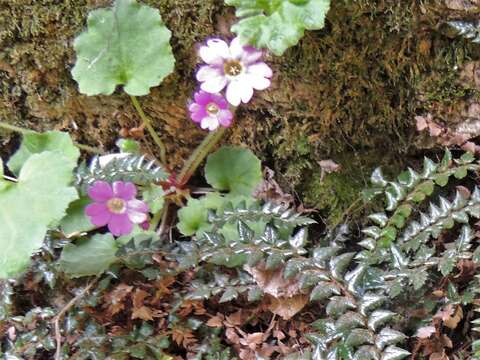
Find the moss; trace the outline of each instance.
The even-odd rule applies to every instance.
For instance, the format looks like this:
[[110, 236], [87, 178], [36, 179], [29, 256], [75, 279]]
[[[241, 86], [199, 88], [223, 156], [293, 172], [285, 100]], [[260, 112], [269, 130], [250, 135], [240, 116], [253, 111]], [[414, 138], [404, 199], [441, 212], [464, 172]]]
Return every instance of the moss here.
[[353, 174], [342, 173], [337, 174], [335, 173], [327, 175], [322, 179], [320, 175], [314, 175], [305, 190], [304, 195], [305, 202], [309, 207], [313, 207], [317, 209], [321, 209], [321, 218], [329, 225], [335, 224], [341, 221], [344, 217], [343, 215], [350, 206], [355, 203], [361, 190], [361, 186], [354, 179]]
[[[453, 67], [466, 59], [476, 57], [475, 48], [466, 41], [448, 38], [436, 26], [446, 18], [434, 0], [401, 2], [397, 0], [334, 0], [324, 30], [307, 33], [298, 46], [291, 49], [281, 58], [269, 57], [275, 74], [272, 87], [267, 91], [258, 93], [252, 103], [237, 110], [236, 124], [225, 141], [249, 146], [275, 170], [282, 185], [321, 207], [330, 208], [333, 194], [339, 194], [335, 201], [338, 212], [348, 206], [352, 198], [342, 180], [358, 179], [359, 183], [351, 184], [353, 193], [360, 188], [372, 167], [372, 163], [400, 164], [416, 151], [411, 139], [414, 132], [414, 116], [429, 108], [461, 98], [470, 90], [453, 85], [457, 75]], [[69, 130], [77, 141], [110, 149], [114, 144], [120, 129], [138, 126], [139, 120], [125, 95], [119, 93], [110, 97], [87, 97], [79, 95], [76, 86], [69, 73], [75, 57], [70, 45], [75, 35], [84, 29], [87, 12], [92, 8], [109, 5], [109, 0], [79, 0], [74, 2], [57, 0], [13, 0], [0, 4], [0, 117], [17, 124], [41, 130], [51, 128]], [[177, 61], [175, 72], [159, 87], [141, 101], [167, 145], [172, 165], [178, 166], [205, 134], [189, 121], [185, 106], [195, 88], [194, 72], [199, 64], [195, 49], [204, 39], [215, 35], [229, 38], [229, 24], [234, 21], [231, 8], [224, 7], [222, 0], [143, 0], [150, 5], [159, 8], [167, 25], [173, 32], [172, 45]], [[348, 154], [348, 175], [334, 174], [319, 182], [317, 161], [330, 158], [339, 163]], [[153, 143], [146, 137], [144, 144], [146, 149], [155, 154]], [[334, 187], [325, 200], [321, 194], [328, 194], [325, 183]]]

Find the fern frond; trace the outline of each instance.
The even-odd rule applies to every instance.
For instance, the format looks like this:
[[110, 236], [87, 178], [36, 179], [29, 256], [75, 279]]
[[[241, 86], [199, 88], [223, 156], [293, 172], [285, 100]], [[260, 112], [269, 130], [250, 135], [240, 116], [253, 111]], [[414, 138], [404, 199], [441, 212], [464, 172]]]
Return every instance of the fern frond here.
[[120, 247], [116, 253], [116, 257], [128, 266], [128, 267], [142, 269], [146, 267], [146, 265], [154, 263], [152, 256], [159, 252], [164, 244], [160, 241], [157, 235], [140, 234], [135, 236], [125, 244]]
[[248, 207], [245, 201], [243, 201], [234, 207], [232, 203], [227, 204], [221, 213], [210, 213], [208, 221], [214, 225], [214, 229], [218, 229], [227, 223], [248, 222], [246, 221], [271, 223], [276, 227], [289, 227], [294, 228], [298, 226], [304, 226], [316, 223], [315, 221], [307, 217], [302, 216], [291, 209], [282, 205], [278, 205], [273, 203], [266, 203], [262, 206], [255, 203]]
[[147, 160], [145, 156], [131, 155], [127, 155], [120, 158], [114, 158], [102, 166], [99, 157], [94, 157], [88, 167], [84, 162], [78, 168], [76, 174], [76, 185], [82, 189], [84, 189], [96, 181], [99, 180], [110, 182], [121, 180], [122, 181], [129, 181], [139, 185], [147, 185], [153, 183], [158, 183], [167, 179], [169, 175], [163, 167], [156, 165], [154, 160]]
[[403, 229], [414, 212], [415, 204], [421, 203], [434, 192], [435, 186], [445, 186], [453, 175], [457, 180], [465, 177], [469, 171], [475, 171], [480, 168], [478, 164], [473, 163], [474, 157], [468, 153], [464, 154], [460, 159], [452, 160], [451, 152], [447, 150], [441, 162], [436, 163], [425, 157], [422, 173], [418, 173], [410, 168], [398, 176], [397, 181], [389, 181], [385, 179], [380, 168], [376, 169], [370, 178], [374, 187], [366, 191], [368, 200], [379, 194], [384, 194], [386, 199], [385, 204], [385, 211], [372, 214], [368, 217], [374, 225], [361, 230], [366, 236], [359, 244], [368, 250], [373, 250], [379, 245], [385, 248], [396, 242], [399, 231]]
[[[375, 270], [364, 264], [354, 264], [355, 252], [344, 252], [344, 244], [346, 237], [345, 228], [331, 236], [329, 246], [319, 246], [313, 249], [311, 256], [307, 256], [307, 229], [301, 229], [289, 238], [284, 238], [277, 227], [273, 225], [275, 216], [282, 216], [277, 214], [271, 218], [264, 234], [259, 236], [242, 221], [238, 221], [238, 240], [228, 241], [219, 233], [207, 233], [199, 240], [200, 260], [213, 264], [235, 268], [246, 268], [256, 279], [255, 274], [279, 274], [289, 286], [289, 297], [307, 293], [310, 302], [320, 302], [326, 305], [327, 318], [320, 321], [323, 325], [318, 333], [310, 334], [309, 338], [315, 348], [314, 359], [325, 359], [334, 358], [348, 349], [352, 358], [366, 358], [402, 359], [410, 354], [406, 351], [395, 346], [405, 339], [405, 335], [388, 327], [388, 323], [395, 318], [395, 314], [388, 310], [381, 272]], [[229, 298], [240, 291], [232, 287], [227, 297], [225, 288], [221, 298]], [[240, 290], [246, 291], [248, 287], [241, 286]], [[269, 294], [274, 296], [271, 288]]]
[[451, 21], [447, 23], [454, 28], [458, 33], [461, 36], [472, 41], [474, 43], [480, 43], [480, 25], [478, 21], [469, 22], [465, 21]]
[[438, 205], [431, 203], [430, 204], [428, 213], [420, 213], [419, 221], [412, 221], [399, 239], [402, 248], [406, 251], [417, 251], [421, 244], [425, 244], [431, 237], [437, 238], [444, 229], [448, 229], [453, 227], [455, 223], [468, 223], [470, 216], [477, 219], [480, 218], [480, 188], [476, 187], [470, 199], [465, 198], [458, 190], [452, 203], [440, 196]]

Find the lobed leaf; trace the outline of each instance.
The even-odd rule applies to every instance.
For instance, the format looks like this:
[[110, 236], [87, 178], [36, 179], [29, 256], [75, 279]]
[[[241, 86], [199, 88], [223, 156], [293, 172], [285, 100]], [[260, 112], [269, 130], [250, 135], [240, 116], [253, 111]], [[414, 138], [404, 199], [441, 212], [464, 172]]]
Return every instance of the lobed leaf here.
[[41, 247], [46, 233], [49, 226], [57, 222], [64, 216], [68, 205], [78, 197], [75, 189], [70, 186], [73, 179], [73, 170], [77, 162], [56, 152], [46, 151], [39, 154], [33, 154], [25, 162], [20, 171], [17, 183], [13, 183], [0, 191], [0, 245], [2, 249], [0, 256], [0, 279], [14, 276], [25, 270], [29, 263], [32, 253]]
[[81, 93], [92, 96], [101, 94], [111, 95], [118, 85], [122, 85], [125, 92], [130, 95], [136, 96], [147, 95], [151, 87], [159, 85], [167, 75], [173, 71], [175, 61], [170, 44], [171, 33], [163, 23], [159, 11], [148, 6], [138, 4], [135, 0], [116, 0], [112, 8], [95, 10], [90, 13], [87, 22], [89, 29], [75, 39], [74, 46], [77, 53], [77, 60], [72, 72], [73, 78], [78, 82]]
[[232, 31], [241, 37], [242, 41], [258, 48], [267, 48], [278, 56], [282, 55], [289, 47], [295, 46], [304, 34], [304, 30], [314, 30], [323, 29], [325, 18], [330, 6], [330, 0], [225, 0], [226, 5], [236, 6], [236, 16], [240, 18], [239, 22], [232, 26]]

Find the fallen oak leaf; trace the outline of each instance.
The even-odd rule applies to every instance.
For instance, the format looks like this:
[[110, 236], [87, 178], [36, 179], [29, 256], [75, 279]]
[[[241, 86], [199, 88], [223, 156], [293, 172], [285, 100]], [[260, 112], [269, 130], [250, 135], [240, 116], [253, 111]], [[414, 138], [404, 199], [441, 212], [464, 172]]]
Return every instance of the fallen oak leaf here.
[[260, 287], [265, 294], [268, 294], [276, 298], [283, 297], [292, 297], [300, 292], [298, 279], [294, 278], [286, 280], [283, 273], [283, 267], [273, 271], [266, 270], [259, 267], [252, 267], [246, 266], [245, 270], [251, 274], [259, 287]]
[[105, 302], [103, 306], [108, 312], [111, 316], [115, 315], [125, 309], [125, 305], [124, 303], [127, 297], [132, 291], [134, 287], [124, 284], [120, 284], [113, 290], [104, 296]]
[[248, 334], [240, 340], [240, 344], [247, 346], [252, 350], [256, 349], [258, 345], [262, 343], [264, 339], [264, 333], [260, 332], [255, 332], [257, 333]]
[[273, 313], [283, 318], [281, 319], [288, 320], [292, 318], [292, 317], [302, 310], [309, 301], [309, 297], [303, 294], [299, 294], [292, 297], [284, 298], [277, 298], [269, 295], [269, 310]]
[[207, 326], [217, 328], [222, 328], [224, 325], [224, 318], [222, 314], [218, 313], [214, 316], [209, 319], [206, 323]]
[[142, 307], [135, 309], [132, 313], [132, 317], [131, 315], [132, 320], [136, 319], [140, 319], [145, 321], [149, 321], [153, 320], [153, 313], [151, 309], [145, 306], [142, 306]]
[[147, 321], [153, 320], [153, 313], [151, 309], [147, 307], [144, 303], [146, 298], [150, 296], [149, 293], [139, 288], [137, 288], [134, 293], [132, 301], [133, 303], [133, 309], [131, 319], [141, 319]]

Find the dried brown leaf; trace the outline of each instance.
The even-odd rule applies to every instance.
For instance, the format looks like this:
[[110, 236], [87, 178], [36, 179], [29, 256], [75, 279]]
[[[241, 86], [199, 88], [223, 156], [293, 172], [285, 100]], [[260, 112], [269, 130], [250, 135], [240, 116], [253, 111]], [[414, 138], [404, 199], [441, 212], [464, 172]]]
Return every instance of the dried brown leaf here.
[[434, 326], [425, 326], [418, 329], [415, 335], [415, 337], [417, 337], [421, 339], [425, 339], [430, 337], [430, 336], [436, 332], [436, 330]]
[[219, 314], [216, 314], [218, 315], [212, 317], [207, 321], [206, 325], [210, 327], [218, 328], [222, 328], [224, 326], [223, 322], [224, 320], [223, 315]]
[[273, 313], [280, 316], [285, 320], [289, 320], [300, 311], [301, 311], [308, 302], [309, 299], [307, 295], [301, 294], [295, 296], [286, 298], [277, 298], [270, 296], [269, 310]]
[[299, 293], [299, 286], [298, 279], [296, 278], [285, 280], [283, 274], [283, 268], [280, 268], [274, 271], [268, 271], [258, 267], [246, 267], [246, 269], [253, 277], [257, 284], [263, 291], [265, 293], [277, 298], [284, 297], [290, 297], [294, 296]]

